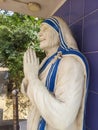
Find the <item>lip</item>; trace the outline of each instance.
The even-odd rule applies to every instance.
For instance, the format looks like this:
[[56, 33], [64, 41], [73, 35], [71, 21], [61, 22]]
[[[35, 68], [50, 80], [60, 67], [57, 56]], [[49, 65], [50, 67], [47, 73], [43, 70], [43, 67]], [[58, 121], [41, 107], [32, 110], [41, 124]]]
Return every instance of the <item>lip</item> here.
[[41, 42], [47, 39], [39, 38], [40, 43]]

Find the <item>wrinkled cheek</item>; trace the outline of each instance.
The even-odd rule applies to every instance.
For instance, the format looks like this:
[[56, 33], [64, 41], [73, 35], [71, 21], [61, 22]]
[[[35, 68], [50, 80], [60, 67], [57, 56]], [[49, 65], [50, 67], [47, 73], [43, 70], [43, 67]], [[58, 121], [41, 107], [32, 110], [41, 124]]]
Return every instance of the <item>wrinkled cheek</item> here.
[[41, 41], [40, 46], [41, 49], [45, 49], [46, 48], [50, 46], [46, 43], [48, 42], [42, 42]]

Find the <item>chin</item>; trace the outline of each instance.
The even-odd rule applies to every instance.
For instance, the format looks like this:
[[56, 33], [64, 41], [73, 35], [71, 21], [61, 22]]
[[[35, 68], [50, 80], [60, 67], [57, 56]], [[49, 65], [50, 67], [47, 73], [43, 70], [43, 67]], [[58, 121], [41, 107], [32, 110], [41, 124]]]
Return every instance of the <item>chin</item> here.
[[40, 43], [40, 48], [43, 50], [49, 47], [45, 44], [47, 43], [42, 42], [44, 43]]
[[47, 47], [43, 46], [40, 46], [40, 49], [45, 50], [46, 50]]

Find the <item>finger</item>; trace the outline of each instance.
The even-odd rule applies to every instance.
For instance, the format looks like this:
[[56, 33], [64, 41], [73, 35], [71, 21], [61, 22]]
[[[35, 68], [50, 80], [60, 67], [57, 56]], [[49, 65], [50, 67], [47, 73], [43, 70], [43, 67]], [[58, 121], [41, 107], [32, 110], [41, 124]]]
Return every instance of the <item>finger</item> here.
[[32, 57], [31, 52], [29, 47], [28, 52], [28, 60], [30, 64], [32, 60]]
[[36, 62], [36, 56], [35, 51], [30, 48], [29, 51], [30, 51], [31, 59], [32, 62]]
[[27, 62], [26, 57], [26, 51], [24, 54], [23, 60], [23, 64], [25, 64]]
[[30, 48], [29, 50], [30, 52], [31, 62], [34, 62], [33, 50]]
[[29, 48], [26, 52], [26, 59], [28, 63], [31, 63], [31, 57], [30, 50]]
[[33, 57], [35, 62], [37, 62], [37, 57], [35, 51], [33, 49]]

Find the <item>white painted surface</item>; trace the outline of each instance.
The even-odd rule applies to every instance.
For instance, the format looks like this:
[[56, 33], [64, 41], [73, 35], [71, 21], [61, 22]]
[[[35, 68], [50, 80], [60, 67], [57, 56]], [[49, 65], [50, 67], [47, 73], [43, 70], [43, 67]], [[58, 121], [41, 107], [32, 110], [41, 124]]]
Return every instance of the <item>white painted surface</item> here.
[[42, 17], [44, 18], [48, 17], [53, 14], [53, 13], [57, 11], [57, 9], [61, 7], [61, 5], [63, 5], [65, 1], [68, 1], [66, 0], [36, 0], [36, 2], [40, 4], [41, 8], [41, 9], [42, 10], [33, 12], [28, 9], [27, 3], [31, 2], [35, 2], [35, 0], [19, 0], [20, 1], [22, 2], [18, 2], [18, 0], [16, 0], [17, 1], [11, 0], [4, 0], [4, 2], [0, 2], [0, 8], [6, 10], [8, 10], [21, 13], [30, 15], [38, 17]]

